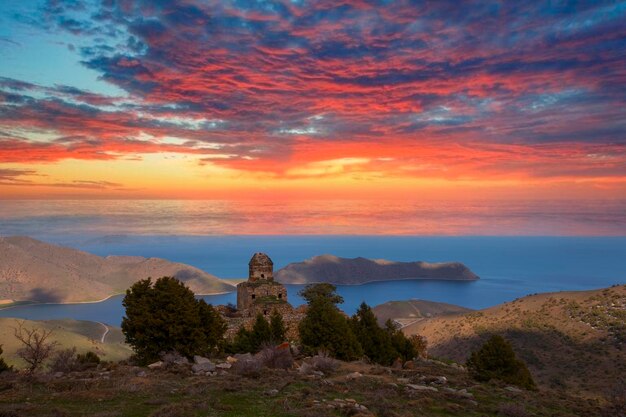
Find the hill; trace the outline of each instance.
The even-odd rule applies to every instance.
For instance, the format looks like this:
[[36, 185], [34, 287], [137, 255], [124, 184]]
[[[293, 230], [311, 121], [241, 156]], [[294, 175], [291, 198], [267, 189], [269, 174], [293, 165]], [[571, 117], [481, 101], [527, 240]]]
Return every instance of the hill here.
[[[0, 340], [4, 351], [3, 356], [8, 364], [21, 367], [25, 364], [17, 357], [16, 352], [21, 346], [20, 342], [13, 335], [18, 320], [28, 329], [36, 328], [40, 329], [53, 330], [51, 340], [59, 342], [59, 348], [67, 348], [76, 347], [79, 353], [90, 351], [97, 353], [104, 361], [117, 361], [128, 358], [132, 354], [132, 350], [124, 342], [124, 338], [121, 329], [96, 322], [72, 320], [33, 321], [10, 318], [0, 318]], [[101, 342], [104, 334], [104, 342]]]
[[338, 257], [331, 255], [321, 255], [296, 263], [292, 263], [281, 269], [275, 273], [275, 279], [285, 284], [303, 284], [319, 282], [327, 282], [335, 284], [361, 284], [373, 281], [378, 281], [406, 279], [474, 280], [479, 279], [469, 268], [459, 262], [434, 263], [420, 262], [399, 262], [384, 260], [373, 260], [360, 257], [351, 259]]
[[414, 323], [423, 319], [442, 315], [468, 313], [474, 310], [459, 306], [445, 303], [414, 299], [405, 301], [390, 301], [372, 308], [378, 320], [379, 324], [383, 324], [389, 319], [394, 320], [403, 327]]
[[112, 295], [122, 293], [136, 281], [150, 277], [173, 276], [182, 281], [197, 294], [208, 294], [233, 291], [235, 287], [195, 267], [158, 258], [147, 258], [131, 256], [114, 256], [102, 257], [74, 249], [47, 243], [27, 237], [0, 237], [0, 299], [16, 301], [51, 302], [76, 302], [100, 300]]
[[590, 291], [549, 293], [532, 295], [486, 309], [464, 314], [434, 317], [418, 321], [402, 329], [407, 334], [418, 334], [427, 337], [430, 355], [464, 362], [471, 351], [477, 349], [492, 333], [500, 334], [511, 341], [516, 352], [528, 365], [534, 377], [543, 387], [562, 388], [590, 397], [605, 396], [620, 383], [620, 377], [626, 374], [626, 285]]

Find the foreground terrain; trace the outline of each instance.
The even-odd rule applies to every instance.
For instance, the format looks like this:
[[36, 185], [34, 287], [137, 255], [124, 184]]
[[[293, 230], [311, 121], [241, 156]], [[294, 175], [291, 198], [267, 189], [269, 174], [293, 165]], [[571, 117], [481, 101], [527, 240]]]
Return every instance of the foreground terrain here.
[[179, 417], [196, 416], [361, 416], [477, 416], [557, 416], [564, 417], [609, 415], [606, 406], [595, 400], [584, 400], [567, 394], [560, 390], [543, 390], [539, 393], [524, 391], [506, 385], [476, 384], [463, 369], [439, 363], [419, 361], [414, 363], [414, 369], [393, 369], [359, 362], [343, 363], [336, 370], [305, 372], [297, 369], [297, 362], [290, 370], [266, 369], [246, 374], [229, 369], [220, 371], [214, 376], [192, 374], [187, 365], [164, 369], [151, 369], [119, 365], [102, 365], [96, 370], [60, 375], [41, 375], [33, 379], [8, 373], [0, 374], [0, 414], [4, 417], [41, 416], [85, 416], [102, 417], [125, 416]]

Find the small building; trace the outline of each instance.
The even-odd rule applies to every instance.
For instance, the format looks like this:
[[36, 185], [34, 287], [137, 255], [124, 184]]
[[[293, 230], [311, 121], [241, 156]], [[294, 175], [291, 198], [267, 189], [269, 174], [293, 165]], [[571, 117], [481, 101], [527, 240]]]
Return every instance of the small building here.
[[237, 310], [244, 316], [252, 317], [260, 312], [266, 315], [270, 314], [273, 310], [277, 310], [282, 313], [287, 310], [291, 310], [291, 306], [287, 301], [287, 289], [281, 284], [274, 281], [273, 272], [273, 262], [265, 253], [255, 253], [252, 257], [249, 263], [249, 275], [248, 280], [237, 285]]

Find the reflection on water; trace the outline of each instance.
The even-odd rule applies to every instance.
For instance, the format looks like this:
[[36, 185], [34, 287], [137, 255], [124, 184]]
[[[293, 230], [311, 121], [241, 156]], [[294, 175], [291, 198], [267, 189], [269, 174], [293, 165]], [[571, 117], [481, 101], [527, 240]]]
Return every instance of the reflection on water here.
[[100, 235], [249, 235], [266, 234], [381, 235], [626, 235], [626, 200], [608, 201], [484, 201], [462, 202], [406, 201], [400, 202], [346, 201], [235, 201], [157, 200], [88, 201], [74, 200], [43, 201], [25, 200], [0, 200], [0, 234], [41, 236], [86, 233]]

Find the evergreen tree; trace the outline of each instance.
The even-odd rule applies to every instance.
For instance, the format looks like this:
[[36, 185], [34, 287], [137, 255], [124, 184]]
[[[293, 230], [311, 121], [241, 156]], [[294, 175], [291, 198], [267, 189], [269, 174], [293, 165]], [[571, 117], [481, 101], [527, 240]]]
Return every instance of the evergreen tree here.
[[274, 344], [278, 344], [283, 342], [286, 338], [286, 328], [281, 314], [276, 310], [271, 313], [270, 319], [271, 339]]
[[253, 351], [251, 352], [257, 352], [266, 344], [270, 344], [272, 336], [270, 325], [262, 314], [258, 312], [252, 329], [251, 336]]
[[252, 338], [251, 331], [247, 330], [242, 324], [238, 330], [234, 337], [232, 342], [228, 344], [226, 350], [230, 353], [248, 353], [254, 351], [253, 344], [251, 338]]
[[218, 312], [201, 300], [197, 300], [192, 291], [174, 277], [161, 277], [153, 284], [150, 278], [136, 282], [126, 293], [123, 303], [127, 313], [122, 322], [122, 330], [126, 338], [126, 342], [133, 347], [139, 360], [143, 363], [157, 360], [161, 352], [174, 351], [188, 357], [195, 355], [209, 355], [223, 337], [225, 324]]
[[364, 301], [351, 320], [351, 327], [356, 337], [363, 349], [365, 355], [374, 362], [384, 365], [391, 365], [395, 359], [399, 356], [392, 346], [391, 335], [378, 325], [376, 317], [370, 307]]
[[3, 358], [1, 356], [3, 353], [2, 345], [0, 345], [0, 373], [5, 372], [3, 371], [8, 371], [12, 369], [13, 368], [8, 365], [7, 365]]
[[385, 330], [389, 335], [391, 340], [391, 344], [396, 353], [397, 357], [401, 358], [404, 362], [412, 359], [417, 356], [417, 352], [415, 347], [410, 338], [407, 338], [402, 331], [395, 326], [393, 322], [389, 319], [385, 324]]
[[299, 294], [309, 302], [306, 315], [299, 324], [299, 331], [301, 343], [305, 349], [312, 353], [321, 350], [327, 350], [330, 355], [343, 360], [351, 360], [359, 358], [362, 354], [362, 349], [349, 324], [348, 320], [337, 308], [336, 304], [343, 301], [341, 297], [334, 293], [335, 287], [330, 284], [317, 284], [308, 287]]
[[492, 379], [500, 380], [507, 383], [528, 389], [535, 389], [535, 384], [529, 371], [525, 364], [517, 358], [510, 343], [501, 336], [497, 335], [493, 335], [478, 351], [473, 352], [467, 362], [468, 369], [473, 377], [479, 381], [488, 381]]

